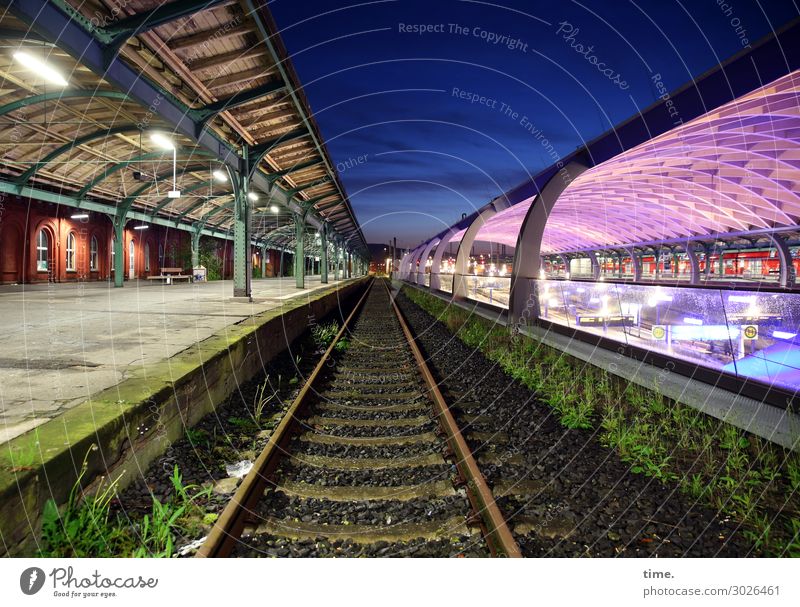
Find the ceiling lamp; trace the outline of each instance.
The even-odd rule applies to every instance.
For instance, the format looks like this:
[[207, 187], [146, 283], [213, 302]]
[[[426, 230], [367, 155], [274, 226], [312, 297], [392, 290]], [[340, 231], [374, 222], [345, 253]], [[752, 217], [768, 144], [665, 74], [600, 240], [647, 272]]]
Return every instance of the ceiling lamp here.
[[280, 210], [278, 206], [274, 205], [271, 205], [270, 207], [270, 211], [273, 213], [277, 214], [279, 211]]
[[248, 199], [254, 202], [258, 201], [259, 198], [257, 194], [256, 193], [251, 191], [247, 193], [247, 197], [250, 198]]
[[222, 182], [226, 182], [227, 180], [227, 176], [225, 172], [219, 169], [212, 171], [212, 173], [213, 177], [218, 181]]
[[47, 81], [58, 86], [67, 86], [68, 82], [59, 72], [47, 63], [35, 56], [23, 51], [18, 51], [13, 54], [14, 59], [28, 69], [40, 76]]
[[175, 150], [175, 146], [172, 140], [168, 137], [161, 133], [157, 132], [150, 133], [150, 138], [153, 143], [165, 150]]
[[176, 148], [174, 142], [170, 138], [159, 132], [151, 132], [150, 137], [152, 142], [163, 149], [168, 151], [171, 150], [173, 154], [173, 189], [168, 192], [168, 198], [174, 199], [176, 198], [180, 198], [180, 192], [177, 187], [176, 166]]

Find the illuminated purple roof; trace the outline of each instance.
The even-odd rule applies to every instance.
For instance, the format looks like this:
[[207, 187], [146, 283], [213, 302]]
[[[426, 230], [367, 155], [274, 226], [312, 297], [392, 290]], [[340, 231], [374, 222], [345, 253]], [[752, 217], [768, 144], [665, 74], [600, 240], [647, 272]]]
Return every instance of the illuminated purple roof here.
[[491, 217], [479, 230], [476, 236], [476, 241], [484, 241], [504, 244], [512, 247], [516, 246], [517, 237], [523, 221], [527, 213], [534, 198], [529, 198], [503, 210]]
[[602, 248], [607, 246], [793, 225], [800, 223], [800, 74], [796, 71], [736, 100], [617, 156], [585, 172], [573, 181], [558, 199], [546, 225], [541, 249], [542, 253]]
[[[541, 252], [547, 254], [663, 240], [797, 225], [800, 221], [800, 73], [796, 71], [588, 170], [574, 180], [559, 197], [545, 227]], [[479, 231], [475, 239], [515, 246], [520, 227], [533, 199], [526, 199], [491, 217]], [[461, 230], [449, 242], [459, 242], [463, 237], [465, 230]]]

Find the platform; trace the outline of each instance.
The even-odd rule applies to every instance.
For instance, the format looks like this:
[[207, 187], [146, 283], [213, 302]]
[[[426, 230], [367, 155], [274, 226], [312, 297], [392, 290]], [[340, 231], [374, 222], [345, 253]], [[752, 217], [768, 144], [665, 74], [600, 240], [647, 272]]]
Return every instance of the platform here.
[[135, 370], [168, 359], [191, 345], [247, 318], [336, 283], [321, 284], [319, 276], [306, 277], [306, 289], [297, 289], [294, 277], [253, 279], [253, 302], [232, 297], [233, 281], [164, 285], [143, 281], [127, 281], [123, 289], [114, 289], [109, 282], [0, 286], [0, 332], [5, 337], [0, 362], [0, 444], [10, 440], [83, 402], [91, 395], [121, 382]]

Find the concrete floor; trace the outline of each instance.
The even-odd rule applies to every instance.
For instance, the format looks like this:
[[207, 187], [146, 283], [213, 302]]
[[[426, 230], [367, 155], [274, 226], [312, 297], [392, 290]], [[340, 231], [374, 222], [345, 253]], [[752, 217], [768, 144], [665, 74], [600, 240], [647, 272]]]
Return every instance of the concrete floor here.
[[250, 316], [278, 306], [290, 299], [323, 288], [319, 276], [307, 277], [305, 290], [296, 289], [294, 278], [257, 279], [253, 281], [253, 303], [232, 298], [233, 281], [218, 281], [206, 283], [163, 285], [145, 281], [128, 281], [123, 288], [116, 289], [105, 283], [57, 284], [0, 286], [0, 334], [3, 338], [0, 354], [0, 443], [7, 441], [49, 420], [95, 393], [118, 383], [134, 368], [167, 359], [194, 343]]

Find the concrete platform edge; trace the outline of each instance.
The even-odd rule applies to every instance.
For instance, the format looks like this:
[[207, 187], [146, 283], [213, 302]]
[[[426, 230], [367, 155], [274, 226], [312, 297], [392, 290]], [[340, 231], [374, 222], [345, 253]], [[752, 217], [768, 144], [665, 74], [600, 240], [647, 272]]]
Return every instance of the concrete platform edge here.
[[94, 395], [90, 399], [34, 429], [0, 446], [0, 556], [23, 556], [35, 553], [41, 513], [45, 502], [52, 497], [59, 505], [65, 502], [85, 463], [84, 486], [90, 489], [109, 479], [116, 479], [120, 488], [124, 488], [189, 427], [211, 412], [235, 390], [238, 384], [248, 381], [304, 331], [312, 318], [322, 318], [355, 293], [367, 278], [358, 278], [286, 302], [280, 307], [251, 316], [193, 345], [170, 358]]

